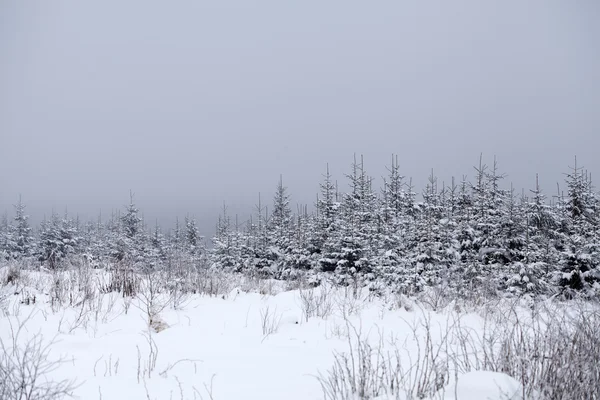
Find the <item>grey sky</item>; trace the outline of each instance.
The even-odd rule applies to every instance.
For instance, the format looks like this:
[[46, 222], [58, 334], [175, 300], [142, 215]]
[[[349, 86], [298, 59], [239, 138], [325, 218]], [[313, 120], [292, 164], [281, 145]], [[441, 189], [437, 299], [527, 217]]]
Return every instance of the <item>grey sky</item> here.
[[210, 233], [223, 200], [242, 213], [249, 210], [260, 190], [269, 201], [280, 172], [296, 203], [312, 202], [327, 161], [338, 180], [347, 172], [354, 152], [364, 153], [368, 172], [381, 177], [392, 152], [399, 154], [402, 171], [421, 186], [433, 167], [442, 181], [471, 172], [481, 151], [490, 163], [494, 154], [516, 188], [531, 188], [539, 171], [546, 193], [552, 194], [575, 154], [590, 171], [600, 174], [600, 5], [598, 1], [379, 1], [94, 1], [6, 1], [0, 2], [0, 211], [9, 210], [21, 192], [34, 218], [68, 206], [70, 212], [92, 217], [102, 208], [104, 215], [126, 203], [131, 188], [148, 219], [165, 221], [190, 211]]

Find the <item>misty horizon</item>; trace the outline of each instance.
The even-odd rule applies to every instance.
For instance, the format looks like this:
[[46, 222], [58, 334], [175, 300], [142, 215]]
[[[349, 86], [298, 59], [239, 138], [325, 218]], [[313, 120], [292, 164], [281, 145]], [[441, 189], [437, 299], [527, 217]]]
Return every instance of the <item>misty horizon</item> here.
[[155, 2], [85, 4], [67, 1], [45, 2], [3, 2], [0, 11], [0, 105], [0, 212], [10, 215], [20, 193], [34, 224], [55, 210], [93, 221], [101, 209], [104, 216], [128, 203], [130, 189], [150, 226], [157, 220], [166, 228], [173, 225], [176, 217], [195, 216], [204, 235], [211, 236], [223, 203], [243, 220], [252, 212], [259, 194], [269, 203], [281, 174], [295, 203], [312, 205], [327, 164], [343, 190], [354, 154], [364, 154], [366, 169], [379, 187], [392, 153], [399, 155], [401, 173], [412, 179], [419, 194], [432, 170], [441, 183], [471, 175], [481, 153], [489, 166], [496, 155], [507, 189], [512, 181], [517, 192], [533, 189], [537, 173], [544, 193], [552, 197], [574, 157], [592, 173], [599, 171], [600, 87], [599, 4], [593, 1], [570, 3], [556, 1], [508, 2], [493, 5], [464, 1], [436, 5], [387, 2], [376, 5], [357, 2], [322, 4], [281, 4], [277, 2], [167, 5]]
[[[276, 183], [268, 190], [263, 190], [256, 192], [254, 204], [229, 204], [225, 198], [218, 206], [218, 210], [212, 222], [194, 210], [185, 210], [180, 214], [172, 214], [168, 208], [154, 217], [147, 217], [144, 208], [144, 199], [139, 197], [133, 189], [127, 195], [127, 201], [122, 202], [121, 206], [105, 207], [98, 210], [96, 214], [73, 212], [69, 210], [69, 206], [65, 205], [62, 209], [54, 207], [49, 211], [42, 205], [29, 204], [21, 194], [16, 196], [17, 201], [12, 204], [10, 209], [4, 210], [4, 214], [9, 220], [13, 212], [12, 208], [20, 199], [27, 208], [27, 212], [34, 227], [44, 220], [50, 218], [52, 214], [63, 215], [67, 214], [72, 218], [77, 217], [82, 223], [100, 220], [105, 222], [118, 217], [121, 213], [130, 203], [131, 198], [139, 210], [147, 228], [152, 230], [157, 223], [164, 232], [168, 232], [175, 227], [177, 219], [181, 224], [186, 217], [196, 219], [199, 223], [199, 229], [207, 241], [211, 238], [224, 206], [228, 215], [232, 220], [232, 224], [237, 220], [241, 229], [256, 213], [256, 207], [259, 202], [268, 210], [275, 194]], [[455, 185], [459, 187], [464, 177], [469, 184], [474, 184], [471, 179], [473, 172], [469, 175], [465, 174], [452, 175], [449, 181], [440, 180], [434, 170], [430, 170], [429, 176], [420, 180], [405, 176], [404, 182], [407, 189], [411, 186], [418, 202], [423, 200], [422, 194], [431, 175], [435, 178], [439, 192], [444, 188], [448, 189], [451, 185], [453, 176]], [[586, 169], [585, 165], [581, 165], [581, 161], [575, 158], [565, 169], [561, 180], [556, 181], [553, 191], [540, 185], [540, 190], [546, 197], [546, 203], [552, 204], [559, 195], [564, 195], [564, 175], [576, 165], [583, 173], [588, 174], [593, 178], [593, 172]], [[291, 197], [290, 205], [293, 213], [297, 214], [298, 207], [313, 212], [323, 174], [314, 182], [315, 191], [312, 197], [313, 201], [308, 203], [302, 203], [295, 201], [292, 188], [287, 185], [282, 174], [283, 183]], [[332, 176], [341, 196], [348, 191], [347, 176], [351, 171], [349, 166], [346, 171], [342, 172], [340, 178]], [[534, 174], [532, 185], [528, 188], [520, 188], [512, 187], [516, 199], [530, 197], [531, 191], [535, 189], [536, 179], [542, 181]], [[368, 162], [365, 159], [365, 169], [373, 180], [374, 192], [380, 195], [385, 176], [373, 176], [369, 173]], [[500, 188], [509, 191], [512, 185], [510, 177], [504, 174], [501, 163], [496, 159], [499, 168], [497, 172], [501, 176]], [[482, 165], [489, 171], [493, 165], [493, 159], [488, 162], [481, 156]], [[309, 194], [303, 193], [301, 198], [310, 198]], [[330, 172], [335, 169], [328, 165]], [[478, 166], [474, 163], [472, 170]], [[389, 162], [384, 168], [389, 168]]]

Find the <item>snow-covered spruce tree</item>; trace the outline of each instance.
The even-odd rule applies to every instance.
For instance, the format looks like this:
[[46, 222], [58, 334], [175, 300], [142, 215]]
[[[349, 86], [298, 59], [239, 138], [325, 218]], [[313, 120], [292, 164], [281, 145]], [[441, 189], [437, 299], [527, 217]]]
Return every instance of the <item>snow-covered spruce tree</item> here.
[[310, 236], [310, 252], [313, 254], [321, 254], [324, 245], [334, 229], [335, 220], [337, 216], [340, 205], [336, 198], [336, 186], [329, 171], [329, 164], [327, 164], [326, 171], [320, 184], [320, 193], [317, 197], [315, 207], [316, 209], [315, 224]]
[[6, 213], [4, 213], [0, 221], [0, 261], [4, 260], [9, 258], [8, 248], [9, 232], [9, 227], [8, 218]]
[[174, 229], [171, 230], [167, 240], [166, 252], [167, 256], [167, 260], [165, 266], [168, 272], [168, 277], [172, 274], [179, 279], [183, 279], [186, 276], [190, 276], [190, 274], [196, 272], [201, 260], [205, 257], [203, 238], [199, 233], [196, 222], [188, 216], [184, 220], [183, 224], [180, 224], [179, 218], [176, 218]]
[[473, 292], [473, 288], [477, 284], [479, 277], [479, 261], [478, 257], [480, 238], [479, 231], [474, 228], [475, 224], [473, 205], [474, 205], [473, 192], [470, 190], [472, 186], [464, 174], [458, 187], [457, 207], [454, 213], [456, 224], [454, 235], [457, 242], [459, 258], [451, 268], [450, 284], [454, 291], [460, 296], [470, 296]]
[[9, 225], [8, 230], [6, 247], [9, 255], [12, 258], [18, 259], [31, 256], [33, 253], [35, 244], [35, 240], [32, 233], [32, 229], [29, 224], [29, 217], [25, 212], [26, 207], [22, 200], [21, 196], [19, 196], [19, 202], [14, 206], [15, 210], [15, 215], [12, 224]]
[[391, 284], [399, 290], [406, 291], [408, 284], [415, 280], [408, 278], [413, 269], [408, 266], [406, 262], [407, 235], [408, 227], [412, 225], [415, 221], [408, 221], [409, 214], [407, 210], [407, 201], [408, 195], [405, 189], [404, 178], [400, 173], [398, 157], [393, 155], [391, 164], [388, 168], [388, 176], [384, 179], [380, 207], [378, 211], [382, 224], [379, 237], [378, 254], [375, 263], [377, 270], [377, 275], [382, 278], [384, 282]]
[[55, 213], [53, 213], [50, 220], [44, 220], [41, 225], [39, 246], [40, 261], [46, 262], [51, 270], [59, 267], [62, 261], [70, 255], [75, 254], [78, 250], [79, 245], [81, 241], [75, 222], [66, 215], [62, 219]]
[[108, 254], [111, 264], [122, 262], [125, 258], [127, 251], [125, 243], [122, 239], [122, 225], [120, 219], [120, 211], [114, 211], [111, 213], [111, 217], [106, 224], [106, 242], [108, 250]]
[[233, 264], [237, 264], [236, 270], [250, 272], [255, 271], [255, 267], [257, 255], [264, 253], [264, 248], [261, 240], [262, 236], [262, 228], [259, 228], [260, 224], [256, 223], [256, 220], [252, 214], [242, 228], [239, 256], [238, 261]]
[[158, 223], [158, 221], [155, 221], [155, 227], [149, 235], [149, 239], [148, 254], [147, 258], [149, 263], [153, 269], [157, 269], [161, 268], [166, 262], [168, 257], [167, 250], [167, 245], [166, 240]]
[[136, 263], [143, 262], [145, 239], [143, 221], [139, 215], [139, 211], [134, 202], [133, 193], [130, 196], [130, 203], [126, 206], [124, 214], [120, 217], [121, 227], [121, 233], [119, 240], [124, 248], [125, 258], [133, 268]]
[[452, 282], [455, 278], [455, 267], [460, 264], [461, 257], [460, 252], [458, 213], [459, 190], [453, 176], [449, 187], [443, 186], [439, 196], [439, 205], [441, 213], [438, 223], [438, 243], [435, 249], [439, 263], [438, 272], [441, 283], [448, 286], [452, 286]]
[[425, 286], [438, 283], [434, 277], [437, 273], [437, 267], [438, 261], [434, 254], [433, 250], [435, 239], [438, 229], [437, 223], [439, 219], [437, 215], [437, 182], [432, 180], [433, 174], [422, 193], [423, 201], [418, 206], [414, 225], [412, 226], [410, 238], [411, 239], [408, 243], [409, 248], [406, 257], [409, 263], [411, 274], [410, 278], [412, 287], [417, 290], [421, 290]]
[[118, 211], [112, 213], [111, 218], [107, 223], [105, 231], [111, 261], [110, 265], [112, 270], [111, 281], [107, 289], [119, 291], [125, 296], [130, 296], [135, 294], [137, 287], [135, 275], [137, 270], [149, 270], [153, 267], [148, 261], [150, 248], [143, 221], [135, 204], [133, 194], [131, 193], [129, 203], [122, 214]]
[[507, 199], [507, 192], [499, 187], [499, 182], [506, 177], [498, 172], [497, 162], [495, 158], [491, 169], [485, 172], [484, 178], [487, 182], [479, 188], [478, 192], [477, 205], [481, 212], [479, 216], [478, 227], [482, 234], [482, 239], [480, 252], [481, 258], [484, 263], [499, 263], [503, 265], [510, 261], [510, 257], [506, 249], [505, 242], [504, 221], [506, 221], [505, 215]]
[[359, 278], [364, 276], [371, 278], [377, 240], [377, 217], [376, 213], [377, 203], [377, 197], [372, 188], [372, 178], [368, 176], [365, 170], [362, 156], [360, 164], [355, 159], [352, 165], [352, 173], [348, 175], [350, 190], [344, 197], [341, 207], [340, 218], [337, 219], [333, 234], [329, 237], [324, 246], [324, 250], [320, 263], [322, 271], [335, 271], [340, 283], [356, 283]]
[[287, 192], [287, 188], [283, 185], [283, 180], [281, 176], [277, 185], [273, 201], [273, 205], [272, 212], [266, 226], [267, 242], [269, 257], [272, 262], [272, 272], [275, 276], [279, 276], [286, 267], [286, 258], [291, 252], [292, 241], [293, 237], [292, 224], [292, 212], [290, 206], [290, 197]]
[[455, 227], [454, 218], [447, 209], [453, 207], [447, 203], [448, 198], [445, 187], [439, 192], [437, 180], [432, 171], [423, 194], [423, 201], [419, 206], [419, 213], [414, 225], [414, 234], [410, 236], [412, 240], [407, 258], [410, 262], [412, 273], [412, 281], [415, 289], [420, 289], [424, 286], [436, 286], [447, 280], [450, 266], [458, 259], [458, 243], [455, 236]]
[[477, 274], [478, 286], [487, 291], [493, 291], [500, 287], [504, 286], [510, 273], [508, 264], [511, 260], [510, 254], [507, 250], [505, 230], [507, 195], [506, 190], [500, 189], [499, 182], [506, 176], [498, 173], [497, 163], [495, 159], [491, 171], [480, 159], [479, 167], [475, 167], [476, 173], [476, 182], [472, 185], [473, 195], [473, 209], [471, 223], [476, 235], [473, 242], [473, 250], [477, 251], [477, 257], [479, 264]]
[[175, 223], [174, 227], [170, 231], [168, 237], [168, 245], [169, 263], [172, 263], [175, 259], [179, 258], [184, 246], [185, 241], [184, 237], [184, 233], [180, 224], [179, 217], [176, 217]]
[[297, 205], [297, 213], [294, 217], [295, 223], [291, 224], [292, 237], [286, 253], [285, 268], [282, 278], [289, 279], [293, 279], [300, 275], [306, 270], [314, 269], [316, 262], [312, 239], [314, 236], [316, 223], [315, 216], [308, 213], [308, 207], [304, 205], [305, 206]]
[[106, 266], [110, 263], [111, 259], [110, 232], [106, 225], [102, 221], [102, 216], [100, 213], [96, 221], [89, 221], [86, 225], [86, 232], [83, 236], [82, 249], [85, 253], [88, 260], [94, 268], [100, 268]]
[[275, 254], [270, 251], [268, 230], [269, 220], [268, 208], [262, 204], [261, 196], [259, 192], [258, 204], [255, 209], [256, 215], [256, 224], [251, 219], [246, 233], [248, 246], [245, 246], [242, 250], [244, 254], [244, 268], [250, 272], [266, 277], [274, 277], [273, 264]]
[[88, 265], [98, 268], [98, 259], [94, 256], [92, 251], [94, 243], [96, 239], [96, 232], [97, 226], [95, 222], [90, 220], [83, 224], [76, 224], [77, 228], [80, 238], [78, 245], [78, 253], [90, 264]]
[[186, 216], [185, 220], [186, 232], [186, 236], [185, 240], [186, 244], [186, 249], [188, 253], [194, 261], [204, 253], [204, 238], [200, 235], [195, 218]]
[[142, 230], [142, 219], [139, 215], [139, 211], [135, 205], [133, 197], [131, 193], [130, 202], [126, 207], [125, 212], [120, 218], [122, 226], [122, 230], [125, 237], [131, 240], [135, 238], [138, 233]]
[[390, 167], [388, 167], [388, 176], [384, 180], [383, 187], [381, 192], [382, 196], [380, 204], [379, 213], [382, 224], [382, 234], [380, 240], [380, 247], [385, 250], [399, 250], [399, 247], [406, 247], [406, 243], [410, 241], [408, 234], [414, 224], [415, 217], [418, 210], [415, 200], [416, 193], [413, 192], [412, 181], [405, 183], [404, 178], [399, 171], [398, 156], [392, 156], [392, 162]]
[[535, 189], [531, 190], [531, 198], [523, 200], [520, 206], [516, 205], [514, 201], [514, 195], [511, 190], [511, 201], [509, 205], [509, 229], [507, 233], [508, 241], [508, 250], [511, 255], [511, 272], [507, 284], [507, 289], [511, 292], [517, 294], [529, 293], [534, 294], [546, 291], [550, 265], [554, 264], [553, 253], [551, 245], [552, 233], [557, 226], [550, 207], [546, 201], [546, 196], [542, 193], [537, 175]]
[[565, 294], [569, 296], [575, 291], [581, 291], [587, 294], [592, 294], [592, 289], [597, 290], [600, 279], [600, 251], [598, 240], [598, 234], [597, 201], [591, 180], [581, 167], [577, 167], [577, 163], [575, 159], [575, 165], [566, 176], [566, 183], [568, 190], [568, 194], [565, 206], [566, 218], [562, 225], [562, 232], [564, 236], [564, 241], [560, 258], [561, 271], [557, 276], [557, 281], [565, 290]]
[[388, 175], [384, 182], [382, 192], [383, 199], [382, 205], [384, 221], [387, 223], [399, 220], [404, 212], [406, 194], [404, 188], [404, 177], [400, 173], [400, 169], [397, 155], [392, 155], [391, 165], [387, 167]]
[[221, 215], [219, 215], [216, 227], [216, 232], [213, 238], [213, 247], [211, 253], [211, 264], [218, 268], [238, 272], [240, 271], [241, 261], [238, 257], [236, 257], [237, 254], [234, 248], [234, 239], [231, 228], [230, 218], [227, 213], [227, 207], [223, 204], [223, 211]]

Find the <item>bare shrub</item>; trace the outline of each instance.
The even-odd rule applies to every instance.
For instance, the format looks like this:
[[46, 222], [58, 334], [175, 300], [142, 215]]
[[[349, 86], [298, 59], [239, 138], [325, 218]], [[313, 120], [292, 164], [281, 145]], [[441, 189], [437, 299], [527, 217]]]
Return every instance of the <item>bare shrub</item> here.
[[133, 269], [134, 268], [129, 268], [123, 265], [117, 265], [110, 273], [110, 277], [109, 282], [105, 284], [100, 288], [102, 293], [117, 292], [122, 293], [123, 297], [132, 297], [136, 294], [138, 287], [137, 276]]
[[599, 399], [598, 388], [600, 388], [600, 339], [598, 335], [600, 331], [600, 312], [597, 307], [590, 304], [571, 301], [567, 305], [547, 304], [540, 304], [527, 315], [516, 307], [511, 308], [507, 313], [503, 323], [485, 331], [480, 341], [485, 357], [481, 362], [482, 368], [505, 373], [520, 381], [523, 386], [523, 396], [528, 399], [536, 395], [550, 399]]
[[220, 270], [212, 268], [199, 268], [194, 275], [194, 292], [211, 296], [221, 296], [230, 292], [234, 286], [238, 286], [236, 281], [238, 277], [229, 275]]
[[159, 327], [160, 325], [163, 329], [162, 322], [159, 318], [159, 314], [171, 303], [171, 299], [168, 293], [163, 293], [163, 289], [166, 285], [162, 276], [159, 272], [147, 272], [143, 278], [139, 280], [139, 287], [137, 295], [138, 303], [135, 305], [146, 314], [149, 326], [155, 328]]
[[153, 371], [155, 370], [158, 357], [159, 350], [157, 345], [152, 336], [152, 332], [150, 328], [143, 334], [145, 339], [148, 346], [148, 350], [147, 359], [143, 360], [141, 352], [139, 346], [136, 346], [137, 352], [137, 380], [139, 384], [141, 380], [145, 380], [147, 378], [151, 379]]
[[403, 293], [399, 291], [395, 291], [391, 293], [391, 299], [388, 298], [389, 306], [390, 310], [396, 310], [403, 309], [406, 311], [410, 312], [414, 310], [414, 302], [410, 299]]
[[450, 327], [440, 331], [439, 340], [434, 340], [434, 331], [430, 319], [426, 318], [421, 323], [412, 325], [412, 338], [417, 344], [417, 353], [414, 357], [406, 348], [402, 349], [394, 342], [385, 345], [383, 333], [379, 332], [379, 340], [374, 346], [370, 342], [368, 336], [347, 321], [348, 335], [348, 353], [335, 353], [333, 366], [326, 375], [320, 374], [317, 378], [321, 385], [325, 400], [365, 400], [385, 396], [390, 399], [421, 399], [444, 393], [440, 391], [449, 380], [449, 359], [447, 355]]
[[322, 285], [318, 288], [299, 289], [300, 307], [307, 323], [310, 317], [326, 318], [332, 314], [334, 306], [333, 297], [331, 288], [326, 285]]
[[0, 313], [1, 315], [8, 316], [10, 312], [9, 309], [11, 292], [4, 286], [0, 286]]
[[352, 326], [355, 336], [348, 334], [348, 343], [349, 351], [345, 353], [334, 353], [335, 362], [333, 366], [326, 375], [319, 374], [318, 378], [322, 389], [325, 400], [342, 400], [369, 399], [384, 395], [390, 395], [397, 391], [397, 385], [389, 380], [393, 375], [400, 377], [388, 369], [388, 360], [382, 345], [374, 349], [364, 337]]
[[437, 312], [447, 307], [455, 298], [455, 296], [451, 296], [450, 289], [447, 284], [441, 284], [433, 287], [428, 287], [417, 295], [418, 302], [419, 301], [430, 309]]
[[352, 315], [357, 314], [363, 309], [368, 297], [368, 293], [365, 297], [363, 288], [351, 287], [344, 287], [341, 297], [337, 292], [336, 300], [336, 304], [339, 312], [341, 316], [345, 319], [349, 318]]
[[69, 296], [69, 305], [76, 306], [86, 302], [90, 302], [96, 296], [96, 288], [94, 282], [94, 277], [93, 272], [89, 265], [84, 259], [78, 258], [70, 259], [72, 268], [70, 269], [68, 274], [70, 287]]
[[270, 335], [275, 333], [278, 331], [282, 316], [281, 314], [277, 313], [277, 307], [273, 310], [268, 306], [261, 309], [260, 312], [261, 323], [262, 333], [265, 338]]
[[53, 312], [57, 312], [59, 307], [67, 302], [67, 299], [70, 292], [69, 289], [67, 279], [65, 278], [65, 274], [57, 270], [53, 270], [52, 277], [50, 292], [51, 302], [51, 307]]
[[75, 381], [68, 380], [54, 381], [50, 380], [49, 375], [56, 370], [65, 362], [61, 359], [50, 359], [49, 354], [50, 347], [54, 345], [54, 341], [44, 341], [42, 335], [38, 334], [26, 339], [20, 338], [29, 317], [14, 329], [11, 324], [11, 340], [8, 344], [0, 338], [0, 399], [7, 400], [57, 400], [69, 397], [77, 386]]
[[175, 278], [168, 284], [169, 296], [171, 301], [172, 309], [177, 310], [184, 308], [189, 301], [190, 295], [184, 278]]
[[21, 277], [21, 272], [20, 268], [16, 263], [12, 263], [7, 267], [3, 268], [1, 281], [2, 285], [17, 285]]

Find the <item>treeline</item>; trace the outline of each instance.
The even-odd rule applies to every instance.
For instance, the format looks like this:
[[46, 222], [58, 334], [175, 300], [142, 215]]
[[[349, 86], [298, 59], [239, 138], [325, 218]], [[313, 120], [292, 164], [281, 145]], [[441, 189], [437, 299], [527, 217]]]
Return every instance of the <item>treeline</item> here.
[[242, 222], [228, 215], [225, 208], [218, 220], [212, 248], [206, 249], [193, 219], [187, 218], [164, 236], [159, 226], [149, 229], [141, 219], [133, 201], [121, 215], [113, 215], [109, 221], [81, 224], [76, 220], [55, 215], [42, 223], [36, 235], [32, 234], [21, 202], [16, 206], [14, 220], [2, 222], [0, 250], [5, 258], [30, 258], [58, 269], [73, 254], [84, 254], [94, 266], [128, 265], [134, 268], [171, 268], [182, 263], [197, 268], [215, 268], [281, 279], [310, 276], [317, 280], [326, 273], [340, 284], [369, 284], [374, 290], [381, 284], [406, 292], [419, 291], [426, 287], [444, 288], [464, 297], [485, 291], [491, 294], [551, 294], [595, 296], [600, 293], [600, 246], [598, 197], [592, 184], [591, 175], [576, 165], [567, 172], [564, 187], [548, 198], [538, 185], [525, 193], [506, 188], [496, 162], [489, 166], [480, 162], [471, 181], [464, 178], [441, 185], [435, 176], [430, 176], [426, 186], [418, 196], [409, 180], [402, 176], [397, 158], [393, 158], [381, 188], [375, 188], [362, 159], [353, 161], [347, 178], [349, 190], [345, 193], [338, 192], [336, 182], [326, 169], [314, 207], [300, 206], [292, 209], [287, 189], [280, 178], [272, 203], [264, 204], [260, 201], [249, 220]]
[[562, 293], [571, 296], [575, 291], [592, 297], [600, 292], [600, 250], [598, 198], [588, 173], [576, 165], [566, 175], [565, 190], [548, 199], [538, 185], [525, 194], [502, 188], [503, 177], [495, 161], [491, 167], [479, 162], [473, 181], [465, 179], [442, 185], [431, 175], [419, 201], [410, 181], [402, 176], [397, 159], [393, 159], [381, 189], [376, 191], [361, 159], [353, 163], [347, 177], [349, 188], [347, 193], [339, 194], [328, 170], [324, 175], [314, 213], [302, 212], [292, 213], [286, 188], [279, 182], [270, 213], [259, 203], [255, 215], [247, 224], [233, 226], [229, 217], [224, 214], [219, 220], [212, 260], [218, 266], [235, 270], [257, 270], [273, 276], [286, 277], [303, 270], [332, 272], [340, 283], [350, 283], [359, 279], [391, 285], [405, 291], [419, 290], [427, 286], [443, 286], [462, 295], [483, 290], [515, 293]]
[[25, 212], [25, 206], [21, 200], [14, 206], [15, 212], [13, 220], [9, 222], [7, 216], [3, 217], [0, 226], [0, 259], [9, 260], [21, 260], [30, 264], [42, 265], [51, 269], [68, 268], [74, 260], [78, 266], [82, 260], [94, 268], [106, 268], [121, 267], [130, 269], [153, 270], [159, 268], [174, 268], [175, 264], [187, 263], [191, 268], [201, 263], [206, 264], [207, 253], [204, 238], [200, 235], [195, 219], [186, 217], [181, 224], [178, 218], [174, 227], [165, 234], [157, 223], [150, 228], [141, 217], [132, 194], [130, 204], [121, 212], [114, 212], [106, 222], [99, 216], [97, 221], [92, 221], [82, 224], [78, 218], [72, 218], [68, 214], [60, 215], [54, 212], [49, 219], [43, 219], [35, 233], [30, 225], [28, 216]]

